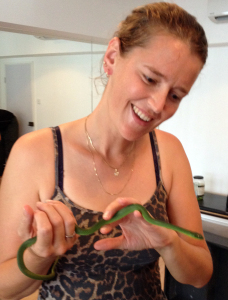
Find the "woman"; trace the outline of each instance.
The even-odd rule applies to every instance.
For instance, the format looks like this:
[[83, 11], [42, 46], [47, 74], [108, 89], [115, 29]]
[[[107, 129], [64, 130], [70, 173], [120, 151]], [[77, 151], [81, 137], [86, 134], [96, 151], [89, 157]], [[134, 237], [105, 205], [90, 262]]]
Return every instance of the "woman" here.
[[212, 273], [212, 260], [205, 241], [195, 240], [171, 230], [148, 224], [137, 211], [114, 224], [107, 225], [93, 235], [81, 237], [74, 235], [75, 221], [81, 227], [89, 227], [103, 217], [108, 220], [120, 209], [132, 203], [138, 203], [145, 206], [153, 217], [195, 231], [202, 233], [201, 219], [197, 202], [194, 192], [190, 167], [184, 151], [179, 141], [172, 135], [155, 129], [158, 125], [172, 116], [176, 111], [182, 99], [187, 95], [205, 63], [207, 55], [207, 41], [203, 30], [193, 17], [174, 4], [154, 3], [134, 10], [120, 26], [114, 37], [110, 42], [104, 57], [103, 69], [109, 79], [101, 100], [94, 112], [86, 118], [62, 125], [55, 129], [44, 129], [24, 136], [15, 144], [4, 174], [2, 183], [0, 216], [1, 228], [1, 248], [0, 282], [1, 298], [20, 299], [36, 290], [42, 282], [25, 277], [19, 270], [15, 258], [19, 245], [25, 240], [36, 235], [38, 241], [30, 248], [25, 251], [24, 259], [27, 267], [35, 273], [46, 274], [58, 255], [61, 255], [56, 271], [56, 277], [50, 281], [43, 281], [38, 299], [167, 299], [161, 289], [158, 262], [159, 254], [163, 258], [168, 269], [178, 281], [200, 287], [207, 283]]

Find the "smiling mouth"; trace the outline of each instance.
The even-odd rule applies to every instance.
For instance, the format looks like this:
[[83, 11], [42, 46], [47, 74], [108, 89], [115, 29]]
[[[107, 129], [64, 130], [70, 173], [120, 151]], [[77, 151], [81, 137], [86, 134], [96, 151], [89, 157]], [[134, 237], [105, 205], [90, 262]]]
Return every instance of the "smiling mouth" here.
[[151, 119], [145, 115], [142, 111], [137, 108], [136, 106], [132, 105], [133, 110], [138, 117], [142, 120], [146, 122], [148, 122], [152, 120], [153, 119]]

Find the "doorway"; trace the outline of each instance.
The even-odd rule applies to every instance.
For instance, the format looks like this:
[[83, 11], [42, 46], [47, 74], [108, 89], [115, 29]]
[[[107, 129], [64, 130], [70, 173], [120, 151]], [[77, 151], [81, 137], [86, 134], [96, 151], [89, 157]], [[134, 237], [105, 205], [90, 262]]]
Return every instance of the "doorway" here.
[[32, 87], [33, 77], [33, 67], [32, 63], [24, 63], [20, 64], [11, 64], [5, 65], [5, 72], [6, 94], [6, 103], [7, 109], [15, 115], [18, 121], [19, 127], [19, 136], [30, 132], [34, 130], [34, 126], [33, 101], [33, 91]]

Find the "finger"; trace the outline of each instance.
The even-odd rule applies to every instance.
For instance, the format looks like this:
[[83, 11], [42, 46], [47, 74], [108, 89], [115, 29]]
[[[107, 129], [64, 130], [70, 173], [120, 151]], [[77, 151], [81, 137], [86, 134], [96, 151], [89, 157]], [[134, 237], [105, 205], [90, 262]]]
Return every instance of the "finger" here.
[[[148, 227], [152, 225], [146, 221], [142, 215], [142, 213], [140, 211], [136, 210], [135, 210], [132, 215], [133, 215], [134, 219], [135, 217], [135, 222], [138, 221], [139, 221]], [[153, 218], [149, 212], [148, 212], [151, 217]]]
[[75, 218], [71, 210], [65, 205], [61, 202], [59, 201], [47, 200], [46, 202], [49, 204], [53, 205], [56, 210], [62, 218], [62, 219], [64, 223], [65, 233], [65, 237], [67, 237], [68, 235], [67, 241], [70, 242], [75, 241], [75, 239], [79, 236], [75, 234], [75, 227], [77, 223]]
[[32, 237], [34, 232], [33, 228], [34, 212], [32, 208], [28, 205], [25, 205], [23, 209], [23, 216], [19, 225], [18, 232], [19, 236], [24, 240], [26, 240]]
[[128, 205], [136, 203], [136, 200], [132, 198], [117, 198], [117, 199], [109, 204], [105, 210], [103, 215], [103, 219], [108, 220], [112, 218], [115, 214], [116, 212], [120, 210], [124, 207], [128, 206]]
[[123, 235], [121, 235], [121, 236], [113, 238], [109, 238], [97, 241], [94, 245], [94, 247], [96, 250], [100, 250], [105, 251], [115, 249], [124, 249], [124, 241], [125, 239]]
[[[64, 244], [65, 242], [65, 233], [64, 222], [61, 216], [58, 212], [53, 205], [46, 203], [38, 202], [37, 204], [37, 208], [42, 212], [46, 214], [47, 219], [49, 222], [49, 224], [46, 223], [47, 229], [48, 231], [51, 228], [52, 233], [53, 237], [53, 243], [55, 247], [60, 246]], [[45, 232], [45, 227], [44, 230]]]
[[140, 212], [136, 210], [133, 212], [133, 215], [137, 218], [142, 218], [144, 221], [144, 218], [142, 216], [141, 212]]
[[53, 229], [49, 219], [46, 213], [40, 210], [37, 210], [34, 215], [34, 218], [37, 230], [37, 242], [31, 247], [33, 252], [37, 255], [41, 257], [46, 257], [50, 256], [54, 254], [54, 249], [52, 245], [54, 233], [53, 235]]
[[115, 227], [120, 226], [121, 226], [121, 224], [128, 222], [129, 222], [129, 219], [130, 215], [128, 215], [114, 222], [112, 222], [109, 224], [107, 224], [103, 226], [100, 228], [100, 232], [103, 234], [107, 234], [111, 232]]
[[74, 243], [78, 236], [79, 235], [74, 235], [75, 233], [75, 229], [76, 221], [70, 209], [65, 205], [59, 201], [47, 200], [46, 203], [41, 204], [42, 209], [45, 209], [48, 214], [50, 221], [53, 225], [54, 235], [55, 236], [54, 243], [58, 247], [59, 251], [61, 248], [64, 253], [67, 249], [65, 249], [67, 243], [67, 246], [68, 249], [72, 247]]
[[100, 232], [103, 234], [107, 234], [111, 232], [115, 226], [113, 226], [113, 222], [112, 224], [109, 224], [104, 226], [100, 228]]

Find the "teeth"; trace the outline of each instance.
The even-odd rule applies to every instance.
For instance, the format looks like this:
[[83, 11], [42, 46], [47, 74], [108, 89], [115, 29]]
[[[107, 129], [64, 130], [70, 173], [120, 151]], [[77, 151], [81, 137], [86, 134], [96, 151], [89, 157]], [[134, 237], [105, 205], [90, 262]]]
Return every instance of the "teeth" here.
[[133, 109], [135, 113], [136, 113], [138, 117], [144, 121], [148, 122], [152, 119], [149, 118], [136, 107], [133, 105]]

